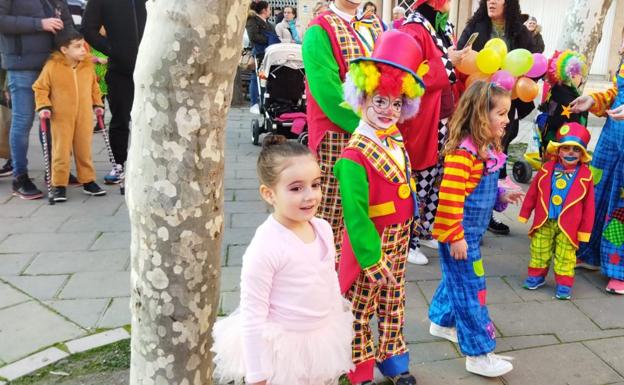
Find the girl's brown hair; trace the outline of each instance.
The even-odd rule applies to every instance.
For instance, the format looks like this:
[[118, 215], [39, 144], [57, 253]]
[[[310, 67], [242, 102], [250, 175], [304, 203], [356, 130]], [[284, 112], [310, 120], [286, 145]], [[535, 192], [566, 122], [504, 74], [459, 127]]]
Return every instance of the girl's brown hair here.
[[455, 150], [465, 138], [471, 137], [473, 142], [477, 149], [480, 158], [486, 159], [488, 146], [493, 145], [496, 150], [501, 151], [502, 147], [500, 142], [500, 138], [492, 138], [489, 119], [489, 112], [495, 106], [495, 102], [498, 98], [505, 97], [510, 97], [510, 93], [506, 90], [492, 83], [481, 81], [476, 81], [466, 90], [460, 99], [457, 107], [449, 123], [449, 138], [443, 152], [445, 156]]
[[260, 183], [270, 187], [276, 186], [280, 173], [290, 164], [286, 161], [290, 158], [302, 156], [309, 156], [314, 157], [309, 148], [297, 142], [288, 141], [283, 135], [269, 135], [264, 138], [262, 145], [262, 149], [259, 155], [257, 163], [257, 171]]

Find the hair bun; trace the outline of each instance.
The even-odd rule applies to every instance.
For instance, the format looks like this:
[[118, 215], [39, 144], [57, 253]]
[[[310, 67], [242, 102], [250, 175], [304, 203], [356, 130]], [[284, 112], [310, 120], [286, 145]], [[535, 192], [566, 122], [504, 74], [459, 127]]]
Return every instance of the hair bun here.
[[269, 147], [275, 145], [279, 145], [284, 143], [287, 142], [287, 138], [285, 136], [281, 135], [268, 135], [263, 139], [262, 146], [264, 148]]

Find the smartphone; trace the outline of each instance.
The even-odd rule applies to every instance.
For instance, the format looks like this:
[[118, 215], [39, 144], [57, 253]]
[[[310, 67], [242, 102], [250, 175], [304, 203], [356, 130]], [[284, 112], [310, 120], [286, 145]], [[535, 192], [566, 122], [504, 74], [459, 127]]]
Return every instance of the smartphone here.
[[467, 41], [464, 47], [469, 46], [470, 46], [475, 42], [478, 37], [479, 33], [477, 32], [474, 33], [473, 32]]

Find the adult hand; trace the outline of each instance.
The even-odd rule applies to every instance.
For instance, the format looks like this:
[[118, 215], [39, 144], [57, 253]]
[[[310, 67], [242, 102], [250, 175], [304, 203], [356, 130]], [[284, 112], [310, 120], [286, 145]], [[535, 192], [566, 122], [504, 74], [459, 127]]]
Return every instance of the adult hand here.
[[62, 30], [64, 27], [63, 21], [61, 19], [57, 18], [47, 18], [41, 20], [42, 29], [45, 31], [52, 32], [50, 33], [56, 34], [56, 32]]
[[266, 385], [267, 383], [266, 379], [265, 381], [262, 381], [249, 384], [250, 385]]
[[607, 113], [612, 119], [620, 121], [620, 120], [624, 120], [624, 105], [620, 105], [620, 106], [616, 108], [611, 110], [607, 110]]
[[593, 106], [595, 102], [593, 98], [588, 95], [584, 95], [586, 96], [580, 96], [570, 103], [570, 106], [573, 113], [578, 113], [587, 111]]
[[501, 197], [501, 199], [503, 203], [513, 203], [517, 204], [521, 203], [525, 195], [524, 192], [518, 191], [512, 191], [504, 193]]
[[454, 47], [450, 47], [448, 50], [448, 54], [449, 60], [454, 64], [452, 65], [457, 66], [463, 59], [466, 54], [472, 49], [471, 46], [467, 46], [462, 49], [463, 50], [458, 50]]
[[467, 242], [463, 239], [458, 241], [451, 243], [450, 250], [451, 256], [456, 260], [466, 260], [467, 258], [467, 247], [468, 249]]
[[38, 114], [41, 119], [46, 119], [50, 118], [52, 113], [51, 110], [47, 109], [43, 109], [39, 111]]

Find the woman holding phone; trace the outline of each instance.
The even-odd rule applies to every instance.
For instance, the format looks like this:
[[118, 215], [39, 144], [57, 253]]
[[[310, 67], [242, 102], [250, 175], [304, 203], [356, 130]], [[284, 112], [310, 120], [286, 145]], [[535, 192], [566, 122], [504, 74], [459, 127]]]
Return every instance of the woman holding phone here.
[[[531, 34], [523, 24], [523, 19], [520, 9], [519, 0], [481, 0], [478, 8], [469, 21], [460, 38], [458, 44], [459, 49], [466, 48], [468, 40], [475, 33], [479, 33], [472, 45], [473, 50], [480, 51], [491, 38], [501, 38], [506, 42], [508, 50], [523, 48], [532, 52], [536, 52]], [[533, 102], [523, 102], [518, 99], [514, 99], [509, 114], [510, 122], [507, 127], [506, 133], [502, 140], [504, 152], [507, 155], [509, 144], [518, 135], [519, 121], [528, 115], [535, 107]], [[496, 234], [505, 235], [509, 234], [509, 227], [492, 216], [488, 227], [489, 231]], [[508, 177], [506, 167], [500, 169], [499, 180], [499, 185], [508, 189], [519, 189]]]

